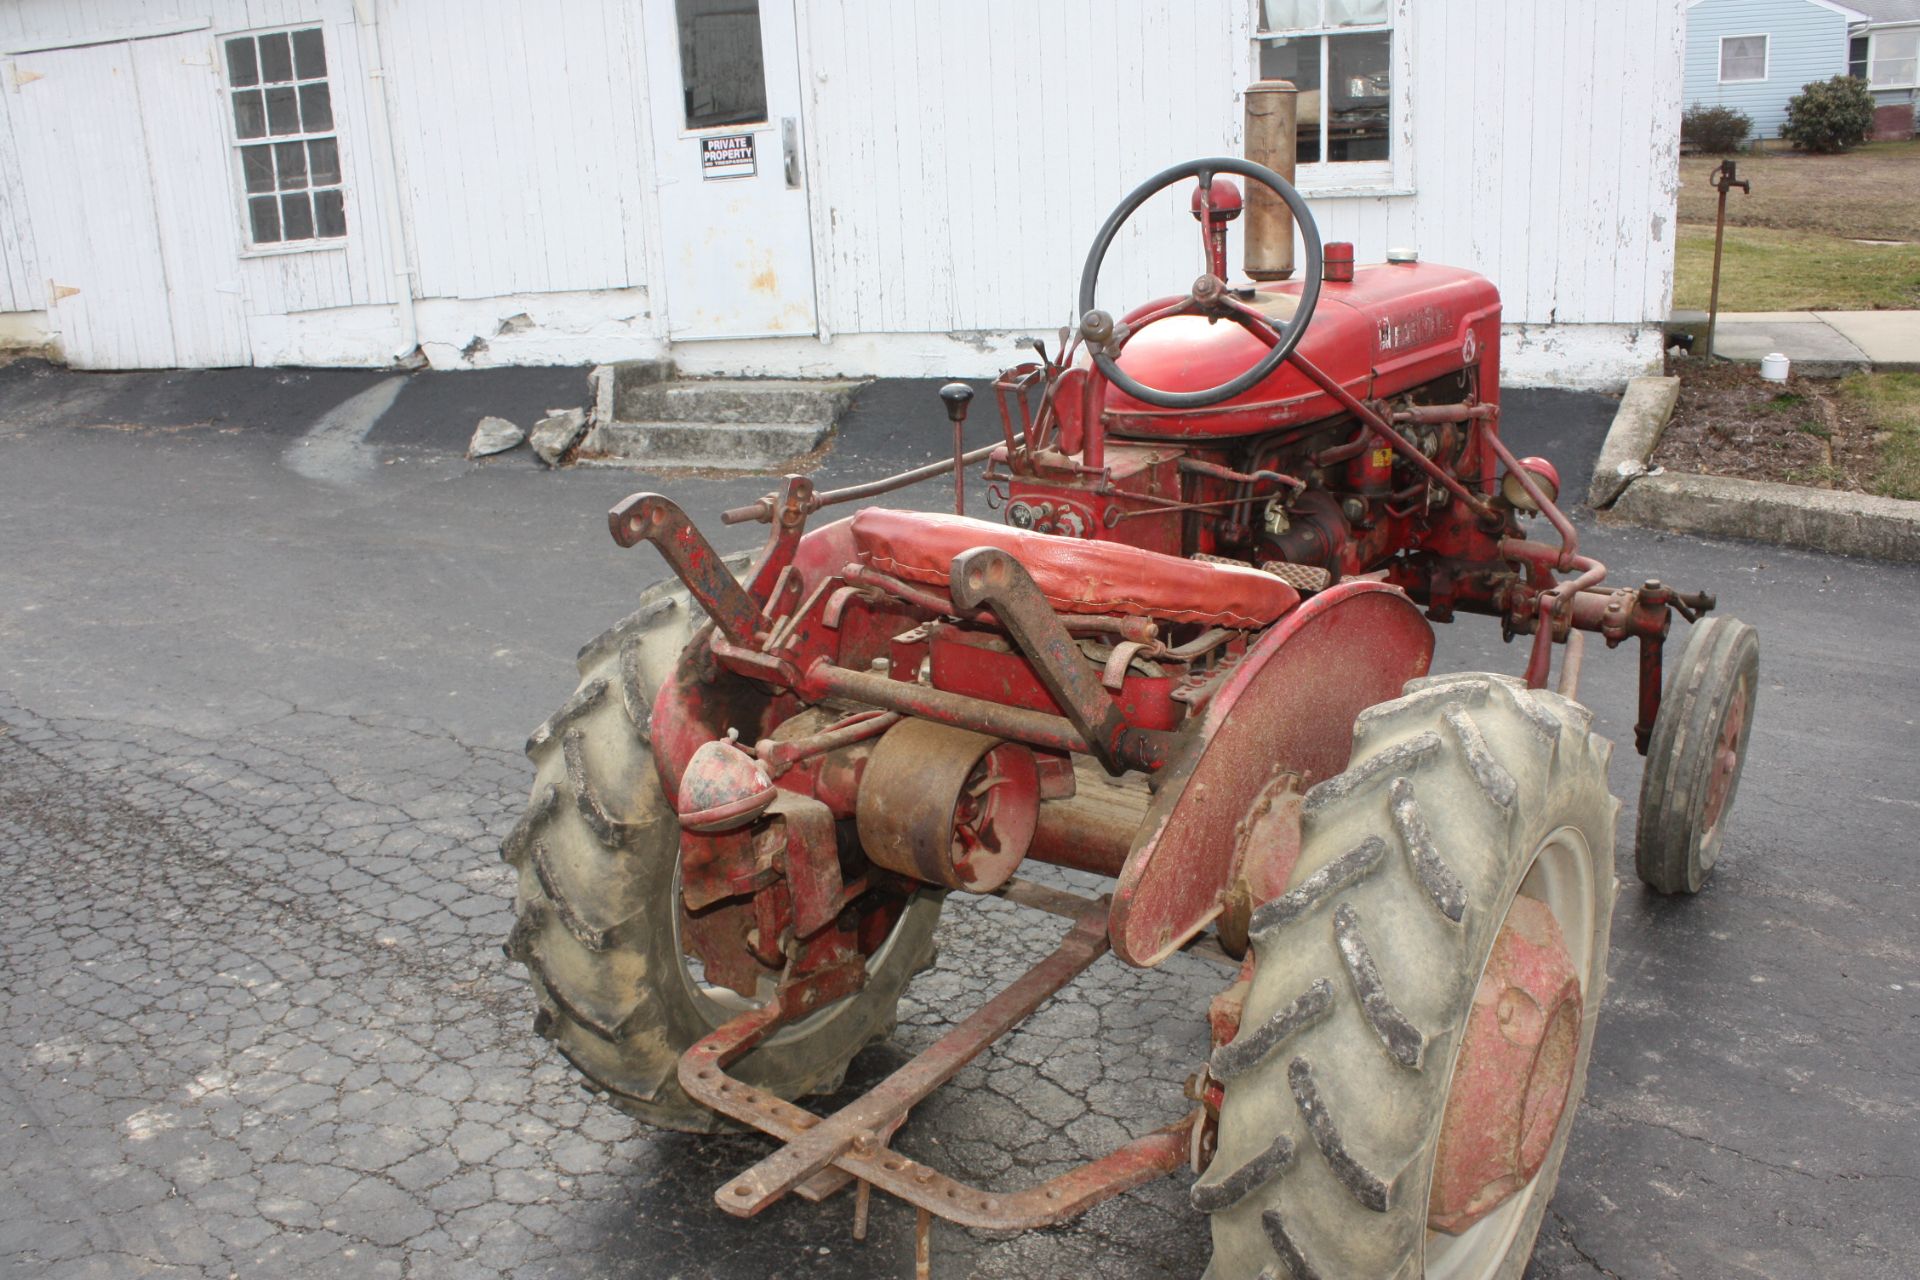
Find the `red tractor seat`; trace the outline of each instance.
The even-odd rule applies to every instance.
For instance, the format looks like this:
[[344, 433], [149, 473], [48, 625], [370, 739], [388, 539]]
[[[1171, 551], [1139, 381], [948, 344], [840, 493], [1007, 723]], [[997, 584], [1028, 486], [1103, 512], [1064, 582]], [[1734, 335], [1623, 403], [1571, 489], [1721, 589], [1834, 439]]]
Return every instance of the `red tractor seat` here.
[[976, 547], [993, 547], [1010, 553], [1022, 564], [1051, 605], [1058, 611], [1080, 614], [1118, 614], [1246, 629], [1268, 626], [1300, 600], [1299, 592], [1276, 576], [1248, 567], [1199, 562], [1126, 545], [1031, 532], [968, 517], [869, 507], [853, 516], [852, 533], [856, 559], [868, 567], [915, 583], [947, 588], [954, 559]]

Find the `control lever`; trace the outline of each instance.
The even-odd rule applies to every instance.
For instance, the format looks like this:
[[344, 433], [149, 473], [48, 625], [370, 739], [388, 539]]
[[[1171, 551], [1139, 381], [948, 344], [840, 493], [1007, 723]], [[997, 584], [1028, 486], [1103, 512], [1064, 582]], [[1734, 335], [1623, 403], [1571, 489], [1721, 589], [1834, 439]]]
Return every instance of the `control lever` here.
[[955, 381], [942, 386], [938, 393], [945, 405], [946, 411], [953, 428], [954, 474], [954, 507], [956, 515], [965, 516], [964, 493], [964, 450], [963, 427], [974, 392], [971, 386], [965, 382]]

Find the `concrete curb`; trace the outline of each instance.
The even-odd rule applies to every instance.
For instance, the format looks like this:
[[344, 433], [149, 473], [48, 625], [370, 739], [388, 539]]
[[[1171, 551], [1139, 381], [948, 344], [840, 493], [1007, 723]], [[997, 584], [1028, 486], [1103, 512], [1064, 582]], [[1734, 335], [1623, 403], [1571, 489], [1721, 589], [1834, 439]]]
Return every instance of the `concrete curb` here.
[[1644, 376], [1630, 379], [1596, 462], [1589, 493], [1589, 504], [1597, 509], [1610, 505], [1635, 477], [1642, 474], [1677, 403], [1679, 384], [1678, 377]]
[[1920, 502], [1735, 478], [1680, 473], [1639, 476], [1616, 501], [1611, 514], [1621, 521], [1679, 532], [1762, 541], [1828, 553], [1920, 563]]
[[1677, 532], [1760, 541], [1835, 554], [1920, 563], [1920, 502], [1737, 478], [1675, 472], [1647, 473], [1647, 464], [1677, 404], [1679, 379], [1668, 377], [1642, 377], [1631, 380], [1600, 451], [1589, 493], [1589, 504], [1617, 521]]

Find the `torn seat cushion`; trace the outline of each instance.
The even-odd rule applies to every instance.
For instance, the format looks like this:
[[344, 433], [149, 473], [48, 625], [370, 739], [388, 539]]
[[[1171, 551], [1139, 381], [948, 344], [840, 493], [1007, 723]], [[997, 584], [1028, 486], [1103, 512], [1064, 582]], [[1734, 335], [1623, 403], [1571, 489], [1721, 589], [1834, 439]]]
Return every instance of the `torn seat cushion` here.
[[995, 547], [1015, 556], [1056, 611], [1080, 614], [1117, 614], [1245, 629], [1267, 626], [1301, 599], [1297, 591], [1276, 576], [1253, 568], [1195, 561], [1126, 545], [1028, 531], [967, 517], [869, 507], [853, 516], [852, 531], [856, 560], [872, 569], [915, 583], [947, 589], [954, 559], [976, 547]]

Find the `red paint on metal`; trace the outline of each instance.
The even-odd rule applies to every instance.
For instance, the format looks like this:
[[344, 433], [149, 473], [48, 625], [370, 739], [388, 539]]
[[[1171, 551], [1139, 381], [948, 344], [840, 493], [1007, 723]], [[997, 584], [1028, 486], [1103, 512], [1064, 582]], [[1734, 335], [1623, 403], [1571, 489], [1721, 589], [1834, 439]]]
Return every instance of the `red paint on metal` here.
[[1238, 185], [1225, 176], [1216, 176], [1206, 186], [1196, 182], [1191, 201], [1191, 210], [1195, 218], [1202, 221], [1206, 241], [1210, 274], [1217, 280], [1225, 280], [1228, 275], [1226, 256], [1226, 224], [1240, 215], [1243, 207], [1243, 199]]
[[1727, 798], [1740, 766], [1742, 737], [1747, 717], [1751, 688], [1743, 680], [1730, 703], [1715, 744], [1715, 749], [1701, 821], [1703, 846], [1712, 839], [1723, 812]]
[[808, 938], [835, 921], [844, 903], [844, 885], [838, 857], [838, 841], [834, 813], [821, 801], [783, 790], [768, 812], [772, 820], [770, 843], [778, 858], [790, 905], [793, 932], [797, 938]]
[[1552, 911], [1544, 902], [1523, 896], [1514, 900], [1477, 989], [1456, 1064], [1441, 1132], [1429, 1205], [1428, 1226], [1455, 1235], [1479, 1221], [1531, 1181], [1543, 1165], [1569, 1101], [1578, 1050], [1583, 1005], [1579, 979]]
[[[936, 688], [1034, 710], [1058, 713], [1062, 710], [1026, 658], [1011, 648], [999, 633], [936, 625], [930, 635], [931, 680]], [[1179, 675], [1148, 676], [1129, 672], [1120, 690], [1107, 689], [1107, 694], [1129, 724], [1148, 729], [1176, 730], [1186, 710], [1171, 699]]]
[[1432, 630], [1403, 592], [1378, 582], [1351, 581], [1317, 594], [1259, 637], [1210, 698], [1200, 724], [1169, 768], [1116, 887], [1112, 929], [1115, 955], [1133, 965], [1157, 965], [1222, 911], [1221, 896], [1235, 874], [1236, 830], [1258, 793], [1283, 771], [1300, 774], [1303, 788], [1344, 769], [1350, 751], [1352, 724], [1362, 709], [1397, 696], [1406, 681], [1426, 673], [1434, 646]]
[[969, 518], [870, 507], [854, 516], [854, 535], [859, 561], [911, 581], [947, 587], [954, 561], [966, 551], [987, 547], [1006, 552], [1023, 564], [1053, 609], [1078, 614], [1116, 613], [1243, 628], [1267, 625], [1297, 603], [1299, 594], [1281, 580], [1253, 569], [1192, 561], [1116, 544], [1038, 534]]
[[681, 778], [676, 800], [677, 817], [684, 829], [697, 832], [722, 832], [753, 822], [774, 798], [777, 791], [762, 765], [733, 742], [723, 739], [706, 742], [696, 750]]
[[1323, 280], [1328, 283], [1351, 284], [1354, 279], [1354, 246], [1349, 242], [1326, 242], [1323, 248]]
[[[1461, 269], [1424, 264], [1359, 267], [1352, 283], [1324, 293], [1296, 352], [1328, 372], [1335, 381], [1367, 398], [1387, 398], [1459, 370], [1467, 333], [1476, 333], [1476, 346], [1483, 351], [1498, 339], [1498, 292], [1483, 276]], [[1239, 436], [1332, 417], [1342, 408], [1290, 363], [1241, 396], [1204, 410], [1164, 411], [1142, 403], [1100, 380], [1105, 413], [1115, 434], [1131, 438], [1195, 440]], [[1229, 382], [1261, 358], [1267, 349], [1261, 339], [1238, 324], [1210, 324], [1201, 316], [1164, 319], [1134, 333], [1119, 358], [1120, 368], [1147, 385], [1180, 392]], [[1302, 281], [1258, 286], [1254, 306], [1287, 316]], [[1124, 317], [1129, 325], [1182, 299], [1167, 296], [1141, 305]]]

